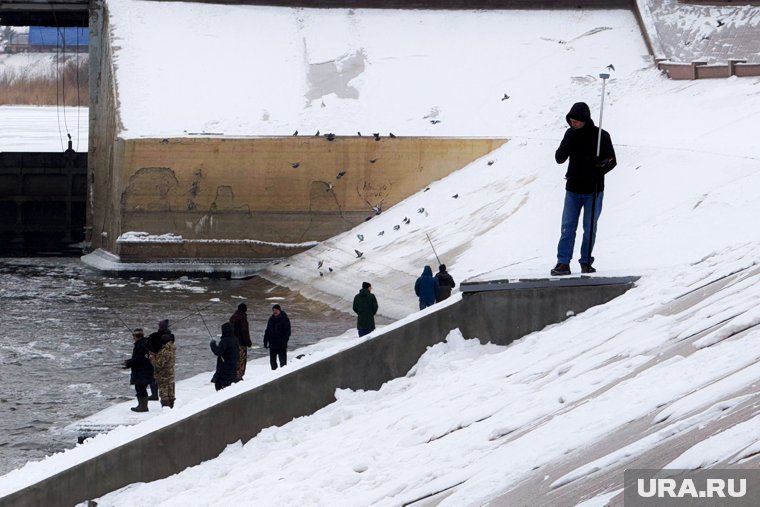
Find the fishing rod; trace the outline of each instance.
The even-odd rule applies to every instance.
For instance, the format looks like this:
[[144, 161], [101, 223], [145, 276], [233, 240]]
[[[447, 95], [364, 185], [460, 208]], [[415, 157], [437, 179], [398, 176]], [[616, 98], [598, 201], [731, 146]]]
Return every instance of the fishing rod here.
[[102, 367], [123, 366], [125, 362], [120, 362], [118, 363], [107, 363], [92, 365], [82, 366], [76, 367], [60, 368], [60, 370], [67, 371], [72, 370], [76, 370], [94, 368]]
[[439, 258], [431, 240], [427, 232], [426, 235], [426, 236], [432, 248], [437, 260], [439, 265], [441, 265], [442, 264]]
[[117, 318], [125, 327], [129, 332], [131, 335], [133, 332], [133, 328], [127, 325], [127, 324], [115, 310], [108, 305], [106, 303], [106, 306]]
[[201, 319], [203, 323], [205, 328], [206, 328], [208, 333], [212, 340], [214, 340], [214, 336], [212, 335], [200, 310], [200, 309], [196, 303], [195, 307], [197, 312]]

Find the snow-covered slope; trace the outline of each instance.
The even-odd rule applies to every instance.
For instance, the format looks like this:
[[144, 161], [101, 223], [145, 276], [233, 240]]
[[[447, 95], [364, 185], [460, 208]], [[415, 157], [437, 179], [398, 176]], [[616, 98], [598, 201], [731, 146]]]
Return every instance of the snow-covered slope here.
[[[388, 383], [376, 392], [338, 392], [338, 402], [311, 416], [265, 431], [245, 445], [233, 445], [219, 458], [156, 483], [134, 485], [99, 500], [99, 505], [372, 505], [398, 505], [453, 486], [441, 505], [480, 505], [510, 489], [527, 505], [603, 504], [621, 488], [623, 466], [757, 466], [757, 407], [760, 306], [758, 287], [760, 152], [752, 122], [760, 112], [760, 79], [671, 82], [650, 67], [631, 12], [422, 13], [418, 12], [280, 10], [190, 5], [182, 13], [208, 8], [213, 15], [204, 22], [206, 46], [226, 48], [253, 35], [233, 28], [251, 13], [264, 24], [286, 17], [294, 27], [282, 43], [267, 45], [266, 59], [282, 47], [286, 64], [226, 66], [205, 58], [203, 69], [187, 70], [182, 55], [204, 50], [184, 33], [183, 23], [169, 23], [179, 42], [164, 46], [163, 65], [176, 61], [189, 91], [173, 85], [174, 73], [164, 75], [166, 87], [139, 88], [137, 64], [159, 65], [125, 44], [119, 54], [119, 93], [132, 105], [122, 111], [127, 136], [212, 129], [232, 133], [279, 133], [296, 128], [352, 133], [356, 130], [392, 130], [400, 134], [510, 135], [507, 145], [344, 234], [270, 268], [266, 276], [347, 309], [362, 280], [372, 281], [383, 314], [404, 317], [417, 308], [412, 287], [424, 264], [437, 265], [427, 234], [456, 280], [545, 276], [554, 262], [564, 188], [564, 167], [554, 164], [553, 154], [566, 126], [563, 118], [572, 103], [584, 99], [598, 118], [601, 82], [596, 76], [610, 62], [617, 68], [607, 86], [604, 122], [615, 144], [620, 165], [609, 175], [595, 255], [599, 275], [643, 275], [637, 287], [616, 300], [502, 348], [464, 340], [454, 330], [446, 343], [430, 349], [408, 376]], [[359, 98], [341, 98], [332, 94], [307, 100], [307, 66], [360, 49], [368, 54], [364, 74], [353, 81]], [[126, 40], [181, 4], [111, 1], [115, 35]], [[261, 78], [255, 86], [264, 88], [278, 71], [295, 73], [281, 94], [240, 92], [254, 81], [253, 69]], [[224, 80], [226, 94], [242, 114], [231, 114], [225, 100], [196, 100], [215, 80]], [[118, 430], [91, 443], [100, 447], [125, 436]], [[280, 40], [262, 28], [260, 44]], [[175, 111], [183, 107], [182, 114], [149, 115], [147, 111]], [[210, 405], [232, 392], [205, 400]], [[443, 122], [430, 124], [431, 112]]]

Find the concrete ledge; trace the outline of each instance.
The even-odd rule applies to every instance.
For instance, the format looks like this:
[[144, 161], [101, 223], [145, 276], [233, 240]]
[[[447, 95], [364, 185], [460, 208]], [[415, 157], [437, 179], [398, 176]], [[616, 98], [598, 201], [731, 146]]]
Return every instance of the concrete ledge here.
[[[465, 337], [506, 345], [518, 338], [621, 295], [632, 287], [633, 283], [576, 285], [542, 281], [543, 286], [525, 287], [514, 286], [509, 290], [492, 290], [466, 293], [461, 300], [428, 313], [416, 320], [370, 337], [367, 341], [260, 386], [79, 464], [0, 499], [0, 506], [67, 506], [98, 497], [132, 483], [158, 480], [219, 455], [227, 445], [239, 440], [247, 441], [266, 427], [285, 424], [295, 418], [309, 415], [333, 402], [335, 390], [339, 388], [373, 390], [390, 380], [405, 375], [429, 346], [443, 341], [450, 330], [458, 327]], [[235, 433], [217, 431], [218, 427], [235, 428]]]

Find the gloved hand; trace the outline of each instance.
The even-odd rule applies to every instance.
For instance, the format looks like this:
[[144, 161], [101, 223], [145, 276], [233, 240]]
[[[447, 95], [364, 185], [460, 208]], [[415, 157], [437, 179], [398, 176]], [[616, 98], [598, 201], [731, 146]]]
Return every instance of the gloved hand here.
[[210, 345], [212, 346], [216, 346], [217, 344], [215, 339], [213, 339], [210, 341]]
[[268, 342], [264, 342], [264, 348], [266, 349], [270, 348], [268, 346]]
[[597, 157], [594, 164], [596, 169], [605, 174], [609, 169], [614, 159], [612, 157], [606, 158]]

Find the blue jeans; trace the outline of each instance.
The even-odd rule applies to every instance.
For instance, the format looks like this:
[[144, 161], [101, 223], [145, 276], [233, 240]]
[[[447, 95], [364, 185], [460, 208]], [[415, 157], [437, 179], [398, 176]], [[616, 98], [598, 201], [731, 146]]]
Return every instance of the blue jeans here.
[[591, 210], [593, 199], [593, 194], [582, 194], [566, 191], [561, 227], [561, 236], [558, 244], [557, 253], [558, 263], [569, 264], [573, 254], [576, 232], [581, 210], [583, 208], [583, 238], [581, 248], [580, 264], [592, 264], [594, 259], [590, 254], [595, 240], [597, 229], [596, 225], [602, 210], [603, 192], [598, 192], [594, 212], [594, 238], [591, 237]]

